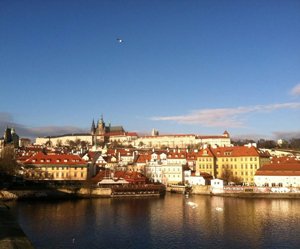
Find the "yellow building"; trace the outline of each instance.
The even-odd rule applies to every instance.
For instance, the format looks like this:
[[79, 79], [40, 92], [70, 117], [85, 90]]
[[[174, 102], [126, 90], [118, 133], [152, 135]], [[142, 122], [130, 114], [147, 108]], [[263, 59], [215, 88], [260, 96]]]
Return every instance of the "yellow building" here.
[[77, 155], [46, 155], [40, 152], [27, 160], [28, 161], [23, 162], [24, 166], [24, 178], [28, 180], [43, 180], [66, 181], [72, 181], [76, 180], [78, 181], [82, 181], [87, 179], [87, 163], [81, 158]]
[[231, 178], [238, 178], [245, 183], [254, 184], [254, 176], [256, 172], [259, 168], [265, 164], [269, 163], [270, 154], [252, 146], [238, 146], [234, 147], [208, 147], [199, 152], [198, 154], [196, 166], [196, 172], [206, 172], [212, 175], [217, 178], [221, 178], [226, 174], [231, 176]]

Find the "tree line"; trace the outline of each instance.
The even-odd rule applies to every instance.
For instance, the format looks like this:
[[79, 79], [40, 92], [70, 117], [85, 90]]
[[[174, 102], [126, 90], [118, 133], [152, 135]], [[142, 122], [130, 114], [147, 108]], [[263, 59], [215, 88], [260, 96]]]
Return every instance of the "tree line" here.
[[233, 144], [236, 146], [242, 146], [249, 143], [256, 143], [258, 148], [275, 149], [275, 148], [288, 149], [300, 149], [300, 138], [293, 138], [288, 141], [284, 140], [283, 139], [281, 144], [277, 144], [277, 142], [273, 140], [270, 140], [260, 139], [257, 141], [245, 139], [246, 140], [232, 140], [232, 144]]

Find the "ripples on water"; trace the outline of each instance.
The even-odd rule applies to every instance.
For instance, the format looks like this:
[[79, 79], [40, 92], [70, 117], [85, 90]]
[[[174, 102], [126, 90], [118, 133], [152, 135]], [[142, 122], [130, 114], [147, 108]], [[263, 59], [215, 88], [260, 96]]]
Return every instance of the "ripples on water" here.
[[[298, 234], [300, 230], [300, 200], [260, 199], [250, 199], [213, 197], [196, 195], [186, 198], [179, 194], [167, 194], [166, 198], [118, 199], [90, 199], [67, 201], [36, 201], [30, 202], [26, 201], [9, 203], [16, 218], [36, 249], [45, 248], [181, 248], [300, 248], [300, 239]], [[187, 203], [191, 201], [199, 205], [195, 208]]]

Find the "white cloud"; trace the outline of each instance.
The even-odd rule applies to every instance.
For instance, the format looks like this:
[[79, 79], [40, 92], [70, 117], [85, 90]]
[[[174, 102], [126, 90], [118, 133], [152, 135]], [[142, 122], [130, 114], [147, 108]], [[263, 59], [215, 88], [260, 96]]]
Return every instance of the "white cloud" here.
[[243, 124], [247, 118], [246, 114], [254, 113], [254, 112], [258, 113], [271, 112], [282, 108], [295, 109], [300, 107], [300, 103], [285, 103], [281, 104], [261, 105], [254, 106], [233, 108], [213, 109], [195, 110], [190, 112], [190, 114], [182, 116], [162, 117], [154, 117], [150, 119], [158, 121], [160, 120], [165, 121], [172, 121], [183, 124], [188, 124], [192, 125], [195, 124], [199, 124], [208, 127], [216, 127], [239, 128], [248, 128]]
[[290, 92], [291, 95], [300, 95], [300, 84], [297, 84]]

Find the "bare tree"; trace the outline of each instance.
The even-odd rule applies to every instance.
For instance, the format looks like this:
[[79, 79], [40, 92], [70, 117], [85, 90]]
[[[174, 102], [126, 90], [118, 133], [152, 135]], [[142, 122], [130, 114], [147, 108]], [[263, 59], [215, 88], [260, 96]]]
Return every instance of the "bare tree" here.
[[225, 180], [229, 182], [235, 182], [233, 183], [238, 184], [242, 183], [242, 179], [240, 177], [236, 176], [234, 176], [232, 170], [226, 167], [222, 169], [221, 179]]
[[0, 173], [9, 175], [13, 175], [17, 174], [20, 169], [20, 165], [15, 158], [15, 150], [13, 145], [8, 145], [4, 147], [1, 152], [0, 165]]
[[42, 170], [41, 168], [37, 167], [32, 167], [24, 169], [23, 178], [27, 180], [50, 180], [54, 178], [52, 173], [45, 171], [47, 170]]
[[56, 143], [57, 148], [58, 147], [61, 147], [62, 145], [62, 140], [60, 139], [58, 139]]

